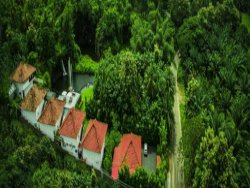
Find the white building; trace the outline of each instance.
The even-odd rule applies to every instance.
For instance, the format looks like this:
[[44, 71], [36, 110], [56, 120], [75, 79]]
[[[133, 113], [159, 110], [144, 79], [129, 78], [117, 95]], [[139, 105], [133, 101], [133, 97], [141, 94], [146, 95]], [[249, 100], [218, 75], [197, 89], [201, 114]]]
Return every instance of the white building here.
[[46, 95], [47, 91], [44, 89], [40, 89], [35, 85], [33, 85], [33, 86], [28, 93], [21, 103], [20, 107], [21, 109], [21, 113], [25, 120], [26, 119], [30, 124], [34, 125], [38, 122], [37, 121], [41, 114], [43, 108], [45, 104], [45, 100], [44, 99]]
[[24, 63], [20, 63], [11, 76], [11, 80], [12, 82], [11, 87], [9, 91], [9, 95], [13, 97], [14, 93], [20, 97], [22, 99], [26, 98], [25, 97], [28, 93], [31, 88], [32, 88], [34, 80], [34, 76], [36, 72], [36, 68], [28, 64]]
[[63, 116], [64, 106], [66, 103], [66, 101], [62, 101], [52, 97], [46, 105], [39, 119], [38, 120], [37, 126], [41, 131], [43, 134], [47, 135], [50, 139], [54, 140], [54, 137], [57, 131], [60, 127], [62, 123], [63, 119]]
[[80, 98], [80, 94], [76, 92], [70, 91], [69, 92], [63, 91], [61, 95], [57, 98], [61, 100], [66, 100], [65, 108], [69, 109], [74, 108], [75, 108], [75, 107], [77, 104]]
[[102, 163], [104, 150], [105, 144], [105, 139], [108, 126], [107, 124], [94, 120], [90, 119], [88, 126], [84, 135], [84, 137], [80, 145], [79, 146], [80, 153], [82, 153], [82, 157], [84, 161], [85, 160], [88, 165], [92, 166], [97, 169], [101, 169], [101, 165]]
[[78, 158], [78, 146], [80, 142], [82, 135], [82, 127], [84, 119], [86, 115], [86, 113], [79, 110], [71, 109], [70, 109], [67, 114], [63, 123], [59, 131], [59, 134], [61, 138], [61, 144], [62, 148], [68, 152], [72, 155]]

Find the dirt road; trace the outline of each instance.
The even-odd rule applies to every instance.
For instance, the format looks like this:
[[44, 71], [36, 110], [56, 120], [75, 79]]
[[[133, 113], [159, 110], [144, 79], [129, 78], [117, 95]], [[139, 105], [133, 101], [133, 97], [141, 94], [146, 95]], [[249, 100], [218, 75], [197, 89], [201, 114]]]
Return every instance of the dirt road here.
[[184, 179], [183, 168], [183, 164], [179, 159], [180, 154], [179, 151], [180, 140], [182, 136], [181, 121], [179, 99], [180, 101], [180, 95], [179, 91], [177, 78], [178, 68], [180, 60], [178, 54], [178, 52], [175, 56], [174, 60], [175, 64], [172, 64], [171, 69], [175, 78], [175, 82], [176, 92], [174, 98], [174, 103], [173, 110], [175, 123], [174, 130], [174, 134], [172, 138], [172, 143], [173, 147], [171, 155], [169, 161], [169, 166], [170, 170], [169, 175], [168, 187], [173, 188], [180, 188], [184, 187]]

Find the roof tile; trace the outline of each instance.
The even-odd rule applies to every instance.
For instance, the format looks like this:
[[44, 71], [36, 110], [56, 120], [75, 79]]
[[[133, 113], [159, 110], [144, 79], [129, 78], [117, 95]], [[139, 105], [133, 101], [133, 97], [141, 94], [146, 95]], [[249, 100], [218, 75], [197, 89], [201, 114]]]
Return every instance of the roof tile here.
[[70, 109], [68, 113], [66, 118], [65, 119], [59, 132], [60, 135], [72, 138], [76, 138], [79, 133], [82, 126], [82, 124], [86, 115], [86, 112], [83, 112], [79, 110], [71, 109]]
[[121, 139], [121, 141], [118, 147], [115, 148], [114, 153], [112, 167], [112, 176], [114, 179], [118, 179], [118, 170], [122, 168], [124, 164], [128, 165], [131, 174], [134, 172], [137, 167], [142, 165], [141, 148], [141, 136], [136, 135], [132, 133], [130, 134], [124, 134]]
[[36, 71], [36, 68], [29, 64], [25, 63], [20, 63], [13, 73], [12, 72], [11, 79], [11, 80], [21, 83], [25, 82], [29, 77], [30, 76]]
[[82, 142], [79, 146], [80, 148], [84, 148], [90, 151], [96, 152], [97, 153], [101, 153], [102, 147], [104, 143], [105, 138], [108, 126], [107, 124], [100, 122], [96, 120], [90, 119], [88, 126], [86, 131]]
[[45, 89], [40, 89], [34, 84], [33, 86], [28, 93], [21, 103], [20, 107], [25, 110], [32, 111], [34, 112], [40, 104], [44, 98], [47, 92]]
[[66, 101], [62, 101], [57, 99], [54, 97], [52, 97], [46, 105], [42, 113], [42, 114], [38, 120], [38, 122], [45, 124], [51, 125], [55, 125], [58, 120], [58, 119], [63, 111]]

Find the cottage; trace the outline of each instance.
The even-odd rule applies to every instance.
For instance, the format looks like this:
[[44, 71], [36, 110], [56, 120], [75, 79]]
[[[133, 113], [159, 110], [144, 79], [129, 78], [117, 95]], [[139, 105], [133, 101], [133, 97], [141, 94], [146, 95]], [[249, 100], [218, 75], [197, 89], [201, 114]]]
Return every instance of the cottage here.
[[100, 122], [96, 120], [90, 119], [90, 120], [82, 141], [79, 145], [79, 149], [82, 154], [82, 158], [85, 160], [88, 165], [92, 166], [97, 169], [100, 169], [101, 167], [103, 156], [105, 144], [105, 139], [108, 126], [107, 124]]
[[23, 100], [28, 93], [31, 88], [32, 88], [34, 80], [34, 76], [36, 72], [36, 68], [26, 63], [20, 63], [13, 73], [12, 72], [11, 79], [12, 83], [9, 91], [9, 95], [12, 96], [14, 92], [15, 93]]
[[130, 173], [131, 175], [136, 169], [136, 168], [141, 166], [142, 165], [141, 146], [141, 136], [136, 135], [132, 133], [130, 134], [124, 134], [121, 139], [121, 141], [118, 147], [115, 148], [114, 153], [112, 167], [112, 175], [113, 179], [118, 179], [118, 171], [125, 165], [127, 165], [129, 167]]
[[33, 86], [28, 93], [21, 103], [20, 107], [21, 109], [21, 113], [25, 120], [26, 119], [30, 124], [35, 125], [36, 125], [37, 121], [40, 116], [45, 103], [45, 100], [44, 100], [46, 93], [47, 93], [45, 89], [40, 89], [35, 85], [33, 85]]
[[71, 109], [70, 109], [67, 114], [63, 123], [59, 131], [59, 134], [61, 138], [61, 142], [62, 148], [71, 154], [76, 157], [78, 157], [78, 146], [80, 142], [82, 135], [82, 126], [86, 113], [79, 110]]
[[66, 101], [62, 101], [55, 98], [56, 97], [51, 97], [51, 98], [49, 101], [46, 105], [38, 121], [37, 125], [41, 132], [48, 136], [50, 139], [54, 140], [54, 137], [61, 124], [62, 124], [63, 118], [64, 105], [66, 104]]

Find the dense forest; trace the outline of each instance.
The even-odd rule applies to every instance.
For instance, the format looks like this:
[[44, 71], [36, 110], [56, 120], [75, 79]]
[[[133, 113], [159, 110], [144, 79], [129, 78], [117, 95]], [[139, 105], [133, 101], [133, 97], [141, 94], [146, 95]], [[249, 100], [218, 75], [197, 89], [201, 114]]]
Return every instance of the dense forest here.
[[[131, 177], [126, 167], [119, 173], [120, 179], [131, 186], [152, 187], [164, 187], [169, 169], [169, 157], [172, 150], [175, 125], [173, 108], [174, 104], [174, 95], [179, 92], [181, 96], [180, 106], [181, 114], [182, 134], [179, 160], [183, 160], [184, 181], [186, 187], [250, 187], [250, 47], [250, 1], [242, 0], [105, 0], [59, 0], [0, 0], [0, 6], [0, 112], [0, 150], [0, 187], [101, 187], [122, 186], [114, 182], [99, 178], [96, 172], [62, 151], [57, 145], [28, 125], [18, 116], [19, 100], [9, 100], [10, 74], [21, 61], [27, 62], [37, 67], [37, 77], [45, 81], [43, 87], [52, 88], [51, 84], [61, 73], [61, 62], [70, 59], [76, 72], [94, 74], [93, 96], [86, 104], [87, 118], [95, 118], [109, 124], [109, 134], [106, 144], [103, 168], [110, 173], [114, 148], [119, 142], [122, 133], [133, 132], [142, 136], [142, 140], [157, 148], [157, 154], [161, 156], [162, 162], [155, 174], [149, 174], [141, 167]], [[178, 92], [175, 86], [175, 78], [172, 67], [178, 68]], [[175, 61], [177, 55], [181, 59], [178, 67]]]

